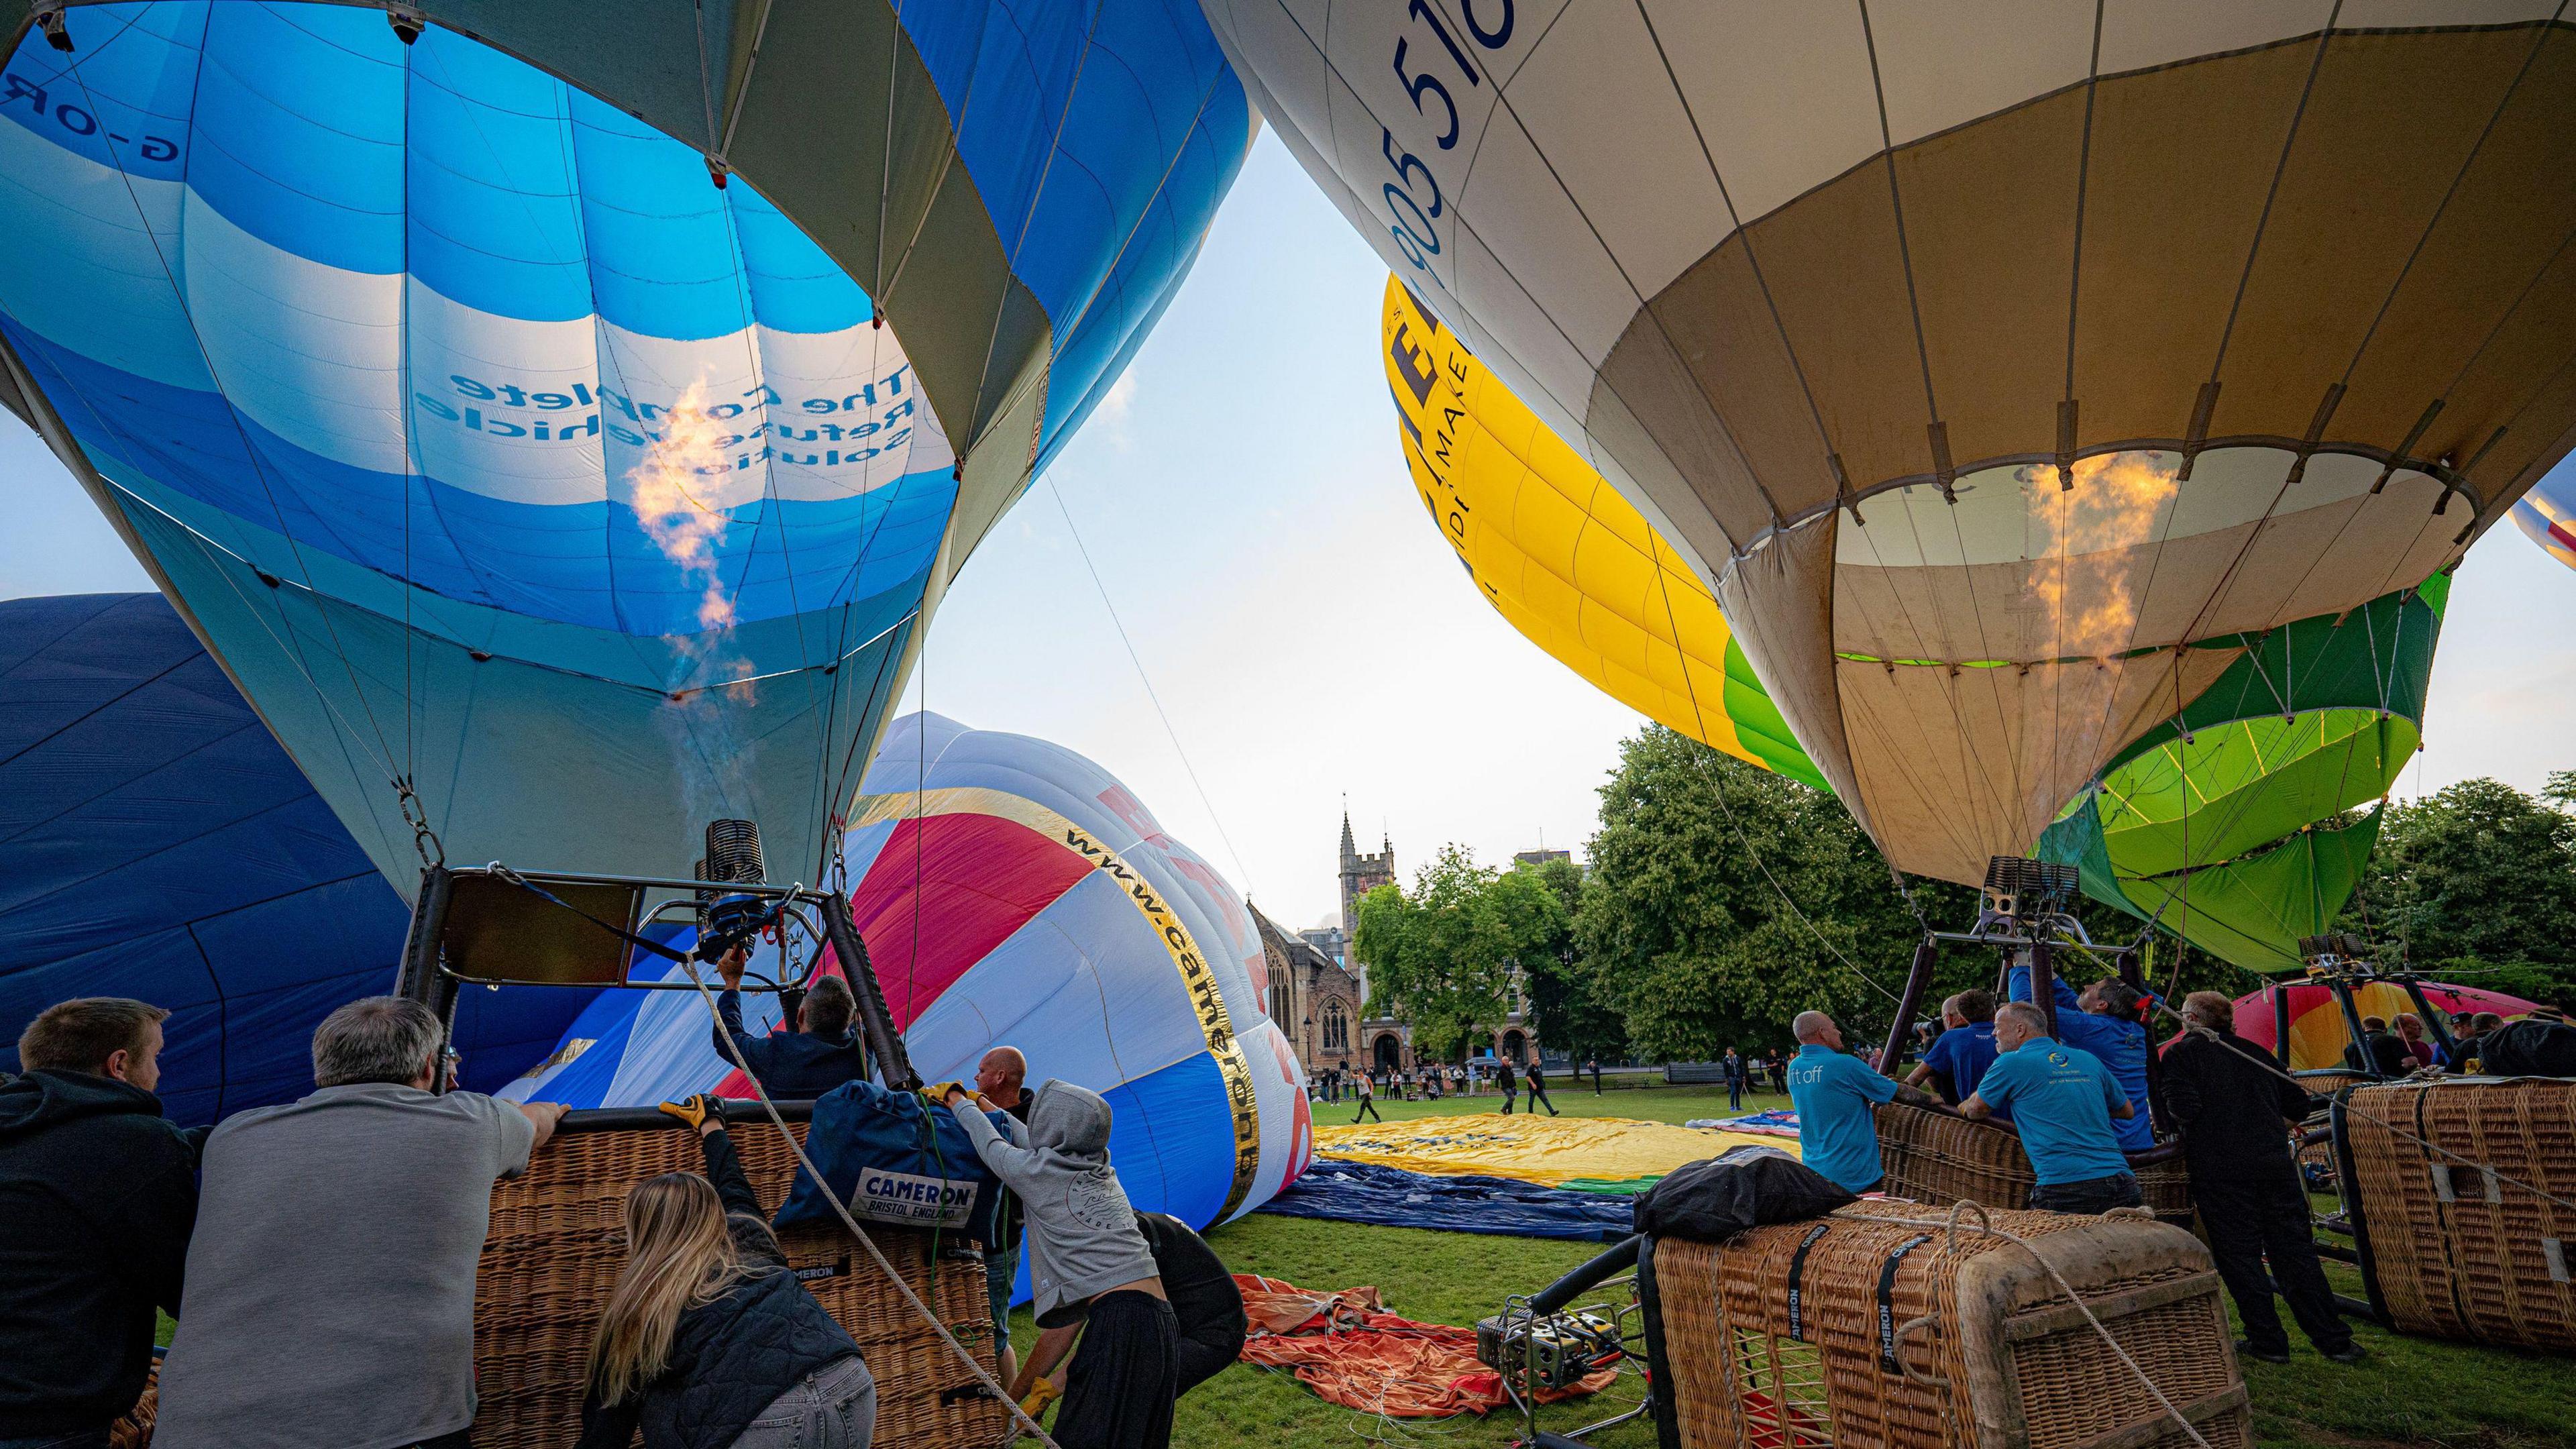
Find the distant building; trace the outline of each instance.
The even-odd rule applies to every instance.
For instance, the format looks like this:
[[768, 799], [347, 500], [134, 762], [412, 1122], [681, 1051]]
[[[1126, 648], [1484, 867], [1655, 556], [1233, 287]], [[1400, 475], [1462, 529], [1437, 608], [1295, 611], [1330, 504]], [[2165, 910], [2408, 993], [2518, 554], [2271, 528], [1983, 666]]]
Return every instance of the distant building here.
[[[1369, 1006], [1367, 963], [1349, 948], [1357, 933], [1357, 902], [1372, 889], [1396, 881], [1391, 838], [1383, 836], [1380, 854], [1359, 854], [1346, 809], [1339, 852], [1342, 923], [1338, 933], [1326, 927], [1299, 934], [1319, 953], [1342, 961], [1353, 978], [1364, 1008]], [[1351, 1058], [1355, 1067], [1410, 1069], [1418, 1065], [1413, 1049], [1409, 1022], [1372, 1013], [1359, 1021], [1359, 1054]], [[1517, 971], [1509, 988], [1509, 1011], [1477, 1054], [1485, 1050], [1502, 1059], [1520, 1063], [1535, 1059], [1540, 1049], [1536, 1029], [1526, 1022], [1527, 1003]], [[1548, 859], [1571, 859], [1570, 852], [1541, 850], [1518, 853], [1516, 861], [1534, 863]], [[1323, 941], [1332, 940], [1339, 951], [1328, 950]]]
[[[1382, 835], [1381, 853], [1366, 856], [1358, 852], [1347, 809], [1340, 840], [1339, 871], [1341, 910], [1341, 936], [1344, 943], [1344, 959], [1355, 976], [1366, 1008], [1369, 1003], [1367, 963], [1349, 945], [1356, 939], [1358, 903], [1371, 889], [1396, 882], [1391, 838]], [[1407, 1068], [1413, 1065], [1409, 1025], [1387, 1016], [1369, 1016], [1361, 1022], [1361, 1046], [1366, 1058], [1354, 1064], [1382, 1068]]]
[[1359, 1049], [1362, 996], [1359, 981], [1336, 957], [1327, 954], [1306, 938], [1314, 933], [1289, 934], [1255, 908], [1250, 909], [1263, 943], [1268, 979], [1267, 1013], [1288, 1038], [1295, 1056], [1310, 1077], [1340, 1064], [1358, 1068], [1363, 1060]]
[[[1391, 840], [1382, 836], [1382, 851], [1374, 855], [1361, 855], [1357, 850], [1349, 817], [1346, 809], [1340, 843], [1340, 872], [1341, 929], [1346, 941], [1355, 937], [1358, 923], [1356, 913], [1358, 901], [1377, 886], [1395, 883], [1395, 870]], [[1353, 969], [1360, 970], [1365, 981], [1365, 963], [1352, 962]]]
[[1341, 926], [1325, 925], [1297, 932], [1298, 937], [1344, 969], [1354, 969], [1348, 955], [1348, 938]]
[[1537, 866], [1552, 861], [1572, 861], [1571, 852], [1567, 850], [1540, 848], [1516, 852], [1513, 858], [1516, 865]]

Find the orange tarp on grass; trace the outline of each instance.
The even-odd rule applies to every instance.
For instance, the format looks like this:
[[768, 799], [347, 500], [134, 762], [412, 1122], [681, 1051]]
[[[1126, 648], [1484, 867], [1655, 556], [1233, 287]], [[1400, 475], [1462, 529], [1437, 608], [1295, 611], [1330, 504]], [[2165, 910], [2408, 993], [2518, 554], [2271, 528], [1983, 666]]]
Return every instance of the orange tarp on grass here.
[[[1276, 1279], [1235, 1273], [1251, 1330], [1240, 1356], [1248, 1364], [1286, 1368], [1326, 1400], [1368, 1413], [1396, 1418], [1426, 1418], [1488, 1412], [1508, 1402], [1499, 1373], [1476, 1360], [1474, 1329], [1412, 1321], [1384, 1311], [1377, 1288], [1363, 1287], [1316, 1293]], [[1587, 1376], [1570, 1392], [1540, 1394], [1549, 1401], [1599, 1392], [1616, 1378], [1615, 1366]]]

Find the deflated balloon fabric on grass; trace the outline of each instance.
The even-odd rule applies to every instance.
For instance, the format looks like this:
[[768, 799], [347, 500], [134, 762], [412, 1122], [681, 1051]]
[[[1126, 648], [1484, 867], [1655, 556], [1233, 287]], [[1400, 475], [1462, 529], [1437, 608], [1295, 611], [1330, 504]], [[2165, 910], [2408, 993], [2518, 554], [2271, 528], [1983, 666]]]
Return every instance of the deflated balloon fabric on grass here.
[[1373, 1164], [1440, 1176], [1497, 1176], [1554, 1187], [1624, 1193], [1640, 1191], [1674, 1169], [1748, 1143], [1784, 1146], [1780, 1137], [1695, 1129], [1622, 1118], [1546, 1118], [1491, 1113], [1360, 1126], [1317, 1127], [1314, 1144], [1318, 1157]]
[[1590, 1242], [1615, 1242], [1631, 1233], [1632, 1210], [1623, 1198], [1490, 1176], [1438, 1176], [1358, 1161], [1329, 1161], [1318, 1163], [1258, 1211], [1290, 1216], [1388, 1226]]
[[1795, 1140], [1799, 1135], [1798, 1114], [1792, 1109], [1771, 1109], [1730, 1118], [1692, 1119], [1683, 1123], [1685, 1127], [1772, 1136]]
[[[1431, 1418], [1488, 1412], [1507, 1403], [1500, 1375], [1475, 1359], [1476, 1335], [1472, 1328], [1412, 1321], [1383, 1310], [1378, 1290], [1371, 1285], [1320, 1293], [1259, 1275], [1235, 1274], [1252, 1330], [1241, 1352], [1242, 1361], [1260, 1366], [1287, 1368], [1325, 1400], [1388, 1418]], [[1547, 1403], [1597, 1393], [1618, 1376], [1613, 1367], [1588, 1375], [1569, 1390], [1540, 1392]]]

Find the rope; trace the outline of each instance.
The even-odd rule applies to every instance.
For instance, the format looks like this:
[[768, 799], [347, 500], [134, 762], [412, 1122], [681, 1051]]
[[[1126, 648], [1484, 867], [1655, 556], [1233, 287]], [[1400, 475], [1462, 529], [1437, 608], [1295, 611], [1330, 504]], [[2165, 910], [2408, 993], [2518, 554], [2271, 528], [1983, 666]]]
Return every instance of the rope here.
[[1972, 1231], [2001, 1239], [2024, 1249], [2066, 1295], [2086, 1321], [2146, 1389], [2166, 1413], [2200, 1449], [2213, 1449], [2209, 1442], [2102, 1323], [2060, 1271], [2021, 1236], [1993, 1225], [1980, 1205], [1964, 1200], [1954, 1203], [1945, 1219], [1892, 1218], [1871, 1214], [1865, 1221], [1944, 1230], [1954, 1240], [1961, 1227], [1961, 1210], [1973, 1208], [1976, 1218]]
[[[844, 1225], [897, 1290], [908, 1306], [935, 1331], [942, 1343], [1045, 1449], [1062, 1449], [1048, 1433], [951, 1333], [898, 1271], [848, 1209], [841, 1196], [831, 1188], [777, 1110], [767, 1090], [745, 1060], [739, 1040], [723, 1020], [713, 994], [707, 988], [693, 958], [679, 963], [707, 1009], [734, 1063], [749, 1082], [771, 1124]], [[996, 1338], [1008, 1331], [1005, 1323], [995, 1323]]]
[[1108, 594], [1103, 581], [1071, 517], [1067, 505], [1052, 475], [1045, 480], [1097, 593], [1135, 669], [1140, 682], [1196, 791], [1247, 890], [1255, 889], [1253, 879], [1192, 763]]

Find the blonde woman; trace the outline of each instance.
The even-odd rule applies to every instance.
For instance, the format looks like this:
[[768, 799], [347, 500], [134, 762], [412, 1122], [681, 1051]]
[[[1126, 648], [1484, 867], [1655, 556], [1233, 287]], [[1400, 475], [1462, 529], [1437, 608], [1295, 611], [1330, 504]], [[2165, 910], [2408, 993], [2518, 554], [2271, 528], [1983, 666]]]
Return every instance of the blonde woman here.
[[710, 1176], [676, 1172], [646, 1180], [631, 1190], [626, 1206], [627, 1264], [610, 1295], [591, 1350], [580, 1449], [627, 1449], [640, 1426], [644, 1449], [869, 1449], [876, 1415], [876, 1387], [851, 1337], [797, 1281], [763, 1219], [711, 1097], [662, 1108], [700, 1132]]

